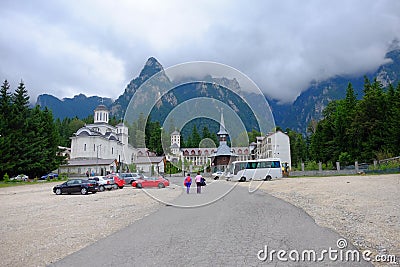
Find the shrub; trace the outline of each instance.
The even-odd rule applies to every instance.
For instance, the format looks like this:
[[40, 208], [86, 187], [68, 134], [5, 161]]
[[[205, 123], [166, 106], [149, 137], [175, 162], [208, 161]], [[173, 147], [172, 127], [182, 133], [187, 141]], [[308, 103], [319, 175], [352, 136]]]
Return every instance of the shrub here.
[[339, 161], [342, 166], [346, 166], [349, 165], [352, 161], [352, 159], [349, 153], [345, 152], [342, 152], [339, 156]]
[[318, 163], [315, 161], [308, 161], [310, 162], [306, 162], [305, 165], [305, 170], [309, 171], [314, 170], [318, 170], [319, 168]]

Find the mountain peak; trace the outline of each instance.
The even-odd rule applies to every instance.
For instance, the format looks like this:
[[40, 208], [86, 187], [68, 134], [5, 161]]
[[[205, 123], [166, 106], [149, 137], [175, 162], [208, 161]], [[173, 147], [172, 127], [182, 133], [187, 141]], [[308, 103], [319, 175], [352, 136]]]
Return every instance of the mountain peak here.
[[163, 68], [161, 64], [153, 57], [150, 57], [147, 61], [144, 67], [140, 73], [139, 77], [143, 78], [142, 79], [142, 81], [147, 79], [157, 73], [163, 70]]
[[146, 63], [146, 66], [154, 66], [158, 67], [162, 69], [162, 65], [158, 62], [156, 58], [152, 57], [148, 58], [148, 59]]

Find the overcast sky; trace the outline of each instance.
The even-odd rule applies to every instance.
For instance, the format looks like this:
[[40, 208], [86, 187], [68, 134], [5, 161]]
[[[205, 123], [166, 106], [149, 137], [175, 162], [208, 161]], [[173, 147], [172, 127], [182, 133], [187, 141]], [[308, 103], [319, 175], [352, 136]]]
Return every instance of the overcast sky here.
[[372, 71], [385, 62], [384, 56], [393, 40], [400, 40], [400, 1], [396, 0], [288, 1], [237, 1], [214, 0], [206, 1], [146, 1], [54, 0], [32, 1], [2, 0], [0, 11], [0, 79], [9, 81], [13, 90], [17, 87], [20, 80], [24, 81], [33, 103], [39, 94], [48, 93], [60, 98], [69, 97], [82, 93], [88, 96], [94, 95], [115, 98], [122, 94], [129, 81], [137, 76], [149, 57], [154, 56], [165, 68], [189, 61], [213, 61], [229, 65], [244, 73], [256, 83], [265, 94], [285, 102], [292, 101], [314, 80], [321, 80], [340, 74], [356, 75]]

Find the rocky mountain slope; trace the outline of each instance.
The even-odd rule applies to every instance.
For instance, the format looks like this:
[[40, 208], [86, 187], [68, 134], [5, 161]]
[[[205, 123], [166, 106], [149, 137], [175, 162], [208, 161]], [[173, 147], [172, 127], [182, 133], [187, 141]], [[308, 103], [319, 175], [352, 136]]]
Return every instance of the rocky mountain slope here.
[[[323, 81], [316, 81], [291, 104], [280, 104], [272, 99], [266, 99], [270, 105], [277, 125], [284, 129], [290, 128], [299, 132], [305, 133], [308, 125], [312, 119], [317, 120], [321, 118], [323, 110], [331, 100], [344, 98], [347, 85], [351, 82], [358, 97], [362, 97], [363, 93], [364, 75], [356, 77], [339, 76]], [[56, 118], [75, 117], [83, 118], [91, 115], [98, 104], [102, 103], [109, 107], [112, 115], [122, 118], [126, 109], [134, 94], [145, 81], [155, 74], [163, 70], [162, 66], [155, 58], [151, 57], [147, 61], [138, 77], [134, 78], [126, 87], [123, 93], [113, 102], [110, 98], [88, 97], [81, 95], [76, 96], [71, 99], [67, 98], [60, 100], [50, 95], [40, 95], [37, 100], [37, 104], [51, 109]], [[216, 99], [228, 104], [245, 122], [246, 128], [250, 131], [255, 128], [255, 119], [242, 116], [249, 113], [248, 107], [236, 96], [227, 91], [222, 87], [218, 88], [212, 88], [214, 81], [232, 88], [241, 89], [237, 81], [223, 78], [204, 77], [210, 83], [197, 83], [189, 84], [176, 88], [163, 97], [161, 102], [154, 107], [151, 114], [153, 120], [163, 121], [168, 113], [180, 103], [186, 100], [202, 96]], [[385, 87], [390, 83], [397, 85], [400, 80], [400, 49], [395, 49], [387, 53], [386, 57], [391, 59], [390, 63], [381, 66], [374, 72], [364, 74], [371, 80], [377, 78]], [[157, 86], [168, 86], [172, 83], [166, 75], [162, 75], [155, 87], [149, 89], [148, 95], [157, 94]], [[146, 97], [141, 100], [146, 102]]]

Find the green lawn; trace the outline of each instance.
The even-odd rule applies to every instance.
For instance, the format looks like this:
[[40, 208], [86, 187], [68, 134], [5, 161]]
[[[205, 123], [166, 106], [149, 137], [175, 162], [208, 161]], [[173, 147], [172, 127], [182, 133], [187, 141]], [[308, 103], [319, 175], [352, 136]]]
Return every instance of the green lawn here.
[[40, 180], [38, 181], [10, 181], [4, 182], [6, 181], [0, 181], [0, 188], [9, 187], [25, 185], [43, 184], [44, 183], [53, 183], [57, 182], [59, 183], [65, 180], [52, 180], [48, 181], [44, 180]]

